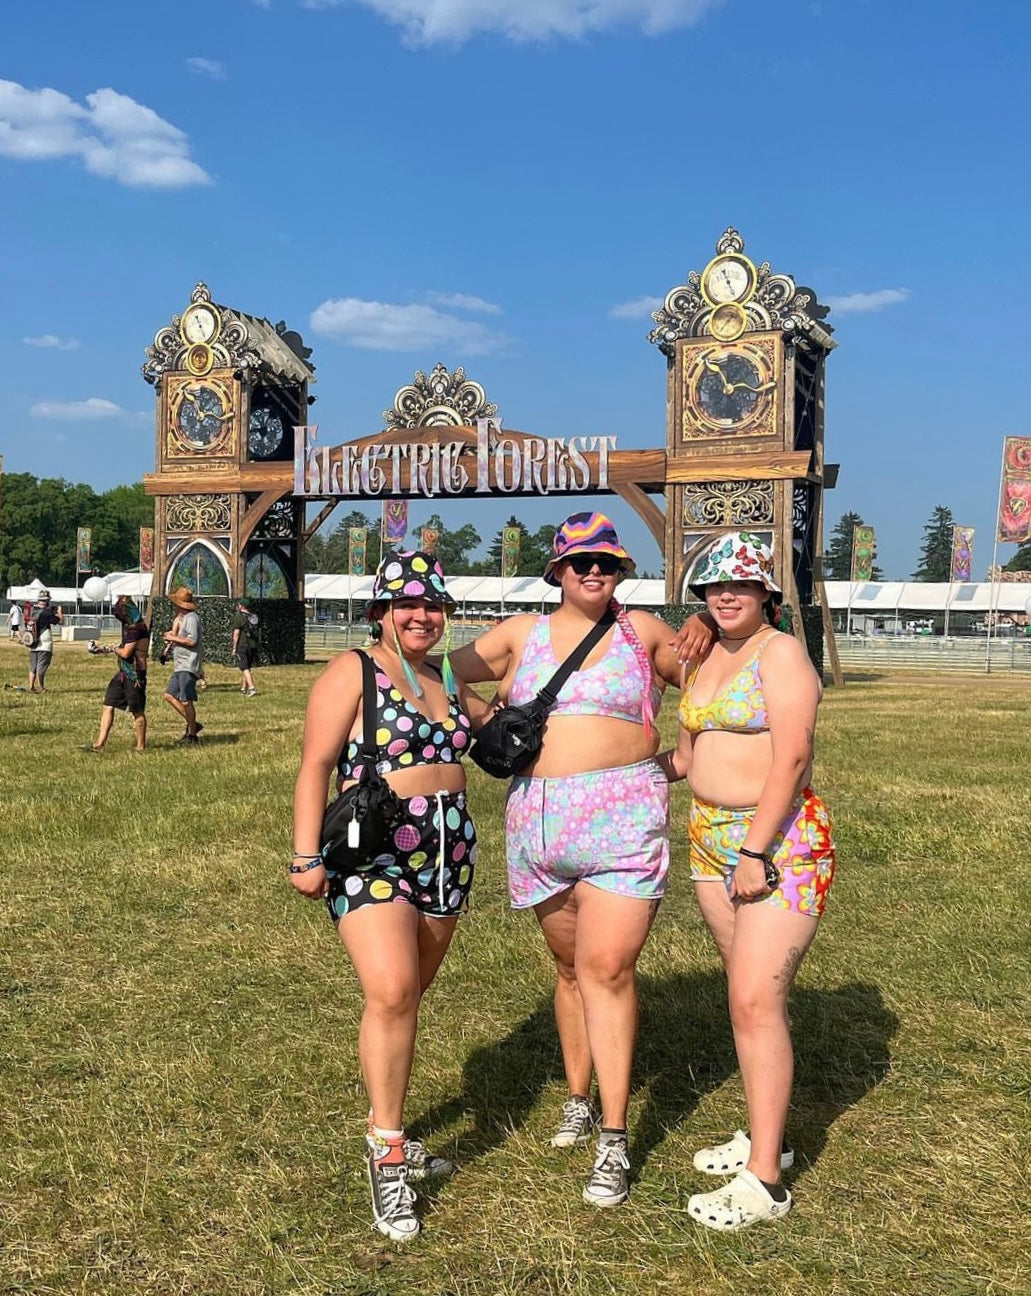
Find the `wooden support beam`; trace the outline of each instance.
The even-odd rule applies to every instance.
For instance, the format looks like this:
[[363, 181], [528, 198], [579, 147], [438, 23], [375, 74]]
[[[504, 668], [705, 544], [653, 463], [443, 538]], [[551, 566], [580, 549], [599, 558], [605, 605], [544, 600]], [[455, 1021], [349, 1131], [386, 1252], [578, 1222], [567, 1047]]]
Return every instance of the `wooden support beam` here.
[[796, 478], [805, 478], [809, 471], [811, 451], [770, 451], [754, 454], [730, 455], [693, 460], [671, 460], [666, 467], [666, 482], [675, 483], [734, 480], [766, 480]]

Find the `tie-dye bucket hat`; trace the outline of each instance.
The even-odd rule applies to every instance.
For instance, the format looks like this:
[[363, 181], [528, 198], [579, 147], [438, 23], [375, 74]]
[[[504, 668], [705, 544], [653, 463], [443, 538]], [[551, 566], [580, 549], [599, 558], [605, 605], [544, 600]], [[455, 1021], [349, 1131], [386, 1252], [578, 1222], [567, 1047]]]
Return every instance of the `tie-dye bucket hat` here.
[[446, 589], [444, 572], [436, 557], [423, 551], [393, 551], [384, 557], [376, 571], [369, 608], [380, 603], [409, 598], [421, 599], [442, 606], [449, 611], [455, 609], [455, 601]]
[[557, 587], [561, 581], [555, 576], [555, 568], [564, 559], [578, 553], [601, 553], [613, 555], [622, 560], [620, 579], [636, 571], [636, 564], [621, 543], [612, 521], [606, 516], [597, 512], [583, 512], [569, 516], [555, 534], [553, 541], [553, 556], [549, 561], [543, 574], [544, 582]]
[[755, 533], [741, 531], [724, 534], [716, 538], [697, 560], [687, 586], [695, 596], [704, 600], [708, 586], [725, 582], [742, 581], [756, 581], [772, 594], [781, 596], [782, 592], [773, 579], [773, 556], [770, 547]]

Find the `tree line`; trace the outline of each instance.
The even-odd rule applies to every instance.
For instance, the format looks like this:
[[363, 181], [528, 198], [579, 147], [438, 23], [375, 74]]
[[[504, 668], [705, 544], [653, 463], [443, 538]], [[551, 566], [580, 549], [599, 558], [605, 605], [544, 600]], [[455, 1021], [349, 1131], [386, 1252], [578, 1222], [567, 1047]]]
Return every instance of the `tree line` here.
[[[909, 579], [918, 582], [948, 583], [951, 579], [952, 565], [953, 531], [956, 522], [950, 507], [937, 504], [923, 530], [919, 564]], [[823, 566], [825, 579], [845, 581], [851, 578], [853, 534], [856, 526], [868, 525], [859, 512], [849, 511], [844, 514], [829, 534]], [[1031, 540], [1019, 546], [1015, 555], [1004, 567], [1004, 571], [1031, 571]], [[872, 580], [884, 580], [883, 573], [875, 561]]]
[[[37, 577], [56, 585], [75, 584], [76, 528], [92, 528], [92, 566], [96, 572], [131, 571], [139, 566], [139, 529], [154, 525], [154, 502], [140, 483], [117, 486], [100, 494], [86, 484], [72, 484], [61, 478], [38, 479], [27, 472], [4, 474], [0, 502], [0, 578], [3, 587], [27, 583]], [[438, 531], [436, 551], [448, 575], [500, 575], [504, 528], [518, 527], [521, 534], [517, 575], [539, 575], [550, 558], [553, 534], [560, 521], [532, 530], [512, 515], [494, 535], [483, 558], [472, 557], [484, 541], [471, 523], [449, 528], [436, 512], [410, 530], [412, 547], [420, 546], [424, 527]], [[342, 517], [333, 530], [317, 532], [305, 546], [305, 571], [313, 573], [346, 573], [349, 569], [349, 532], [356, 527], [367, 528], [366, 571], [373, 571], [381, 558], [380, 520], [355, 509]], [[951, 508], [938, 504], [924, 527], [919, 562], [911, 580], [944, 583], [950, 579], [954, 518]], [[866, 524], [860, 512], [845, 512], [828, 535], [823, 574], [827, 580], [850, 580], [854, 526]], [[1031, 542], [1025, 542], [1003, 569], [1009, 571], [1031, 571]], [[875, 563], [873, 579], [883, 580], [883, 572]]]

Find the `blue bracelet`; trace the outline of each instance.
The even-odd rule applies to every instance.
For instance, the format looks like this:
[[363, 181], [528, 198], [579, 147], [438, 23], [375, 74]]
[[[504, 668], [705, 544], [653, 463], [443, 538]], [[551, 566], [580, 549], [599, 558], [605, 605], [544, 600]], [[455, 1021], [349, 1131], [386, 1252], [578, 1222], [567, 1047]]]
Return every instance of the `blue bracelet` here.
[[309, 862], [302, 864], [291, 863], [288, 871], [292, 874], [299, 874], [307, 872], [317, 867], [323, 866], [323, 861], [321, 855], [314, 856], [295, 855], [293, 859], [305, 859]]

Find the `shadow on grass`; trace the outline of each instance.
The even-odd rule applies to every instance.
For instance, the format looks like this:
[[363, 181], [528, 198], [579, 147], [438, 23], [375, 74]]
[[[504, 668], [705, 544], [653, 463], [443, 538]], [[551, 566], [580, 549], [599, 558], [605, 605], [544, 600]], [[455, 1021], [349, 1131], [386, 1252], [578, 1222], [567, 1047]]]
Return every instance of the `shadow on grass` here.
[[[738, 1069], [726, 1003], [726, 982], [721, 970], [664, 977], [639, 977], [641, 1022], [632, 1076], [632, 1091], [644, 1096], [631, 1136], [631, 1163], [639, 1169], [673, 1129], [692, 1113], [705, 1095], [723, 1085]], [[796, 1057], [795, 1085], [788, 1125], [790, 1138], [804, 1166], [815, 1161], [825, 1146], [831, 1124], [885, 1078], [891, 1063], [889, 1044], [899, 1025], [897, 1017], [885, 1006], [878, 986], [854, 981], [833, 989], [796, 987], [790, 1001]], [[454, 1120], [471, 1120], [472, 1127], [458, 1137], [455, 1150], [459, 1163], [467, 1163], [490, 1152], [524, 1124], [545, 1088], [564, 1078], [550, 997], [546, 998], [503, 1039], [472, 1051], [464, 1067], [462, 1093], [423, 1114], [412, 1131], [418, 1138]], [[727, 1110], [725, 1129], [702, 1136], [728, 1136], [734, 1128], [747, 1126], [747, 1112]]]

